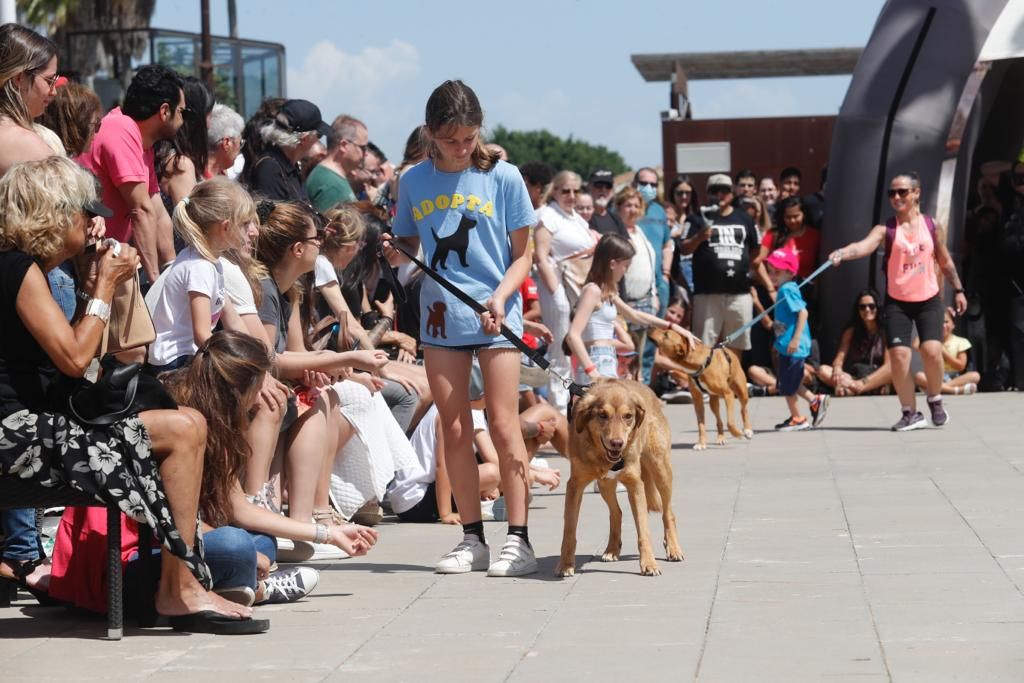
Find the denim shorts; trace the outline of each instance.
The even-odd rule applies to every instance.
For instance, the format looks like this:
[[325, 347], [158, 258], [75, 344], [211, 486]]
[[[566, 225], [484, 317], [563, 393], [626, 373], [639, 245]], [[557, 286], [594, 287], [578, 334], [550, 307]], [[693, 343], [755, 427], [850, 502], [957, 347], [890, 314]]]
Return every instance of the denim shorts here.
[[[601, 377], [618, 378], [618, 362], [617, 355], [614, 348], [610, 346], [599, 346], [589, 347], [588, 353], [597, 372]], [[586, 385], [591, 383], [591, 379], [582, 366], [577, 366], [576, 379], [577, 384]]]
[[779, 353], [777, 363], [777, 394], [783, 396], [791, 396], [796, 395], [803, 381], [804, 375], [804, 358], [797, 358], [781, 354]]
[[505, 339], [501, 339], [490, 343], [450, 346], [432, 344], [421, 341], [421, 347], [453, 351], [470, 352], [475, 353], [482, 350], [495, 349], [513, 349], [517, 348], [512, 342]]

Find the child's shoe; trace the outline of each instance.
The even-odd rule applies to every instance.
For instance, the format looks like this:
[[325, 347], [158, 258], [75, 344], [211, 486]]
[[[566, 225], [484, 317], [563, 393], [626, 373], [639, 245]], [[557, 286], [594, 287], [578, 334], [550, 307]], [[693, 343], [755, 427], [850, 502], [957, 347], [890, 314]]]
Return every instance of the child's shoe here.
[[784, 421], [775, 426], [775, 431], [786, 432], [802, 431], [805, 430], [810, 429], [811, 425], [805, 417], [802, 416], [798, 418], [789, 417]]
[[822, 393], [815, 396], [810, 403], [809, 408], [812, 418], [811, 423], [813, 427], [819, 426], [823, 421], [828, 408], [830, 397], [826, 394]]

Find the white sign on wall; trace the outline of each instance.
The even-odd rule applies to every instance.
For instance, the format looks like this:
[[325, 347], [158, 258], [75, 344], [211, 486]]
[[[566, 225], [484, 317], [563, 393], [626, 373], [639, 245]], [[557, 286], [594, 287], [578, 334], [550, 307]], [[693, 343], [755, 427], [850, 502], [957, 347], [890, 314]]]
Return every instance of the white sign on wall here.
[[696, 173], [728, 172], [731, 168], [731, 146], [729, 142], [700, 142], [698, 143], [677, 143], [676, 148], [676, 164], [677, 172], [685, 174]]

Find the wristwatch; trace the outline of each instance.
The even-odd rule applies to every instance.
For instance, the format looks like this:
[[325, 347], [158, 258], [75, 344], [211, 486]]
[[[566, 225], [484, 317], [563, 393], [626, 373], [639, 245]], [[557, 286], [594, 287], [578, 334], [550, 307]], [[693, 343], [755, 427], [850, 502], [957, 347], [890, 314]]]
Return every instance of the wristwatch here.
[[94, 316], [98, 318], [104, 323], [108, 323], [109, 321], [111, 309], [109, 304], [97, 298], [92, 298], [86, 306], [84, 314], [86, 316]]
[[965, 289], [962, 288], [958, 288], [953, 290], [954, 292], [954, 294], [965, 294]]

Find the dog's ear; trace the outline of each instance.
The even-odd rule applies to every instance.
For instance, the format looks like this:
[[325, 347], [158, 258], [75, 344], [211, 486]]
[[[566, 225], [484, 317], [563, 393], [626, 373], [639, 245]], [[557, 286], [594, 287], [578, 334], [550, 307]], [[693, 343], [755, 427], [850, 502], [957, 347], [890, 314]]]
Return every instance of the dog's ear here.
[[646, 411], [643, 407], [643, 401], [639, 395], [635, 394], [631, 397], [635, 413], [635, 421], [634, 428], [639, 428], [643, 423], [646, 417]]
[[573, 406], [572, 419], [574, 429], [577, 433], [581, 433], [590, 419], [597, 399], [593, 394], [589, 392]]

